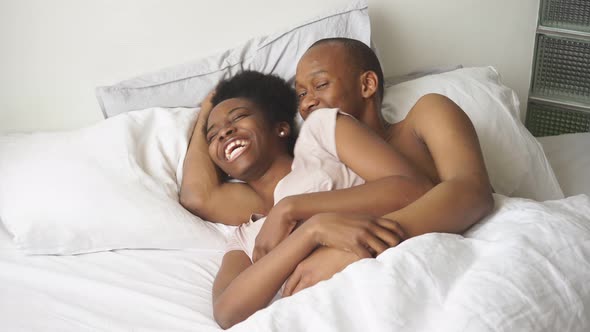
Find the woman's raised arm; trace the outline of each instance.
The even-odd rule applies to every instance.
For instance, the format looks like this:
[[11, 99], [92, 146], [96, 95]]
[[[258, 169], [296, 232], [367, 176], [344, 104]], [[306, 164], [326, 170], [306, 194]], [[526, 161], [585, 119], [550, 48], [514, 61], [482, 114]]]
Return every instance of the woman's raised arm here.
[[183, 167], [183, 177], [180, 192], [180, 203], [193, 214], [210, 221], [231, 225], [239, 225], [247, 221], [251, 213], [264, 211], [262, 201], [258, 195], [248, 185], [241, 183], [229, 183], [224, 181], [220, 170], [213, 162], [208, 153], [208, 145], [205, 135], [205, 129], [209, 114], [212, 108], [211, 101], [214, 92], [211, 92], [201, 104], [201, 108], [189, 144]]

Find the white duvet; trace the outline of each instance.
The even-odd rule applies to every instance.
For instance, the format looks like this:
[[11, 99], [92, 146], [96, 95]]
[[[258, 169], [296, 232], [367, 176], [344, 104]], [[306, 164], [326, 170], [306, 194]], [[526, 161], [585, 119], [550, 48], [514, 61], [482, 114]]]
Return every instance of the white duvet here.
[[[362, 260], [350, 266], [330, 280], [278, 301], [231, 329], [238, 331], [590, 331], [590, 199], [584, 195], [542, 203], [495, 195], [496, 211], [463, 236], [444, 234], [430, 234], [411, 239], [373, 259]], [[211, 285], [221, 257], [220, 252], [190, 251], [126, 250], [67, 257], [25, 257], [4, 240], [0, 251], [0, 305], [1, 329], [8, 331], [217, 331], [210, 309]]]

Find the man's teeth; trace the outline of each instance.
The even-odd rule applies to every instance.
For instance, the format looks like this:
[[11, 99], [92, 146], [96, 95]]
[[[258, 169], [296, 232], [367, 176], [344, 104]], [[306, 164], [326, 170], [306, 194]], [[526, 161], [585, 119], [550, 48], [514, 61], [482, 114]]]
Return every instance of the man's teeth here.
[[225, 156], [227, 160], [231, 160], [232, 159], [241, 151], [247, 146], [247, 142], [244, 140], [235, 140], [228, 144], [228, 145], [225, 150]]

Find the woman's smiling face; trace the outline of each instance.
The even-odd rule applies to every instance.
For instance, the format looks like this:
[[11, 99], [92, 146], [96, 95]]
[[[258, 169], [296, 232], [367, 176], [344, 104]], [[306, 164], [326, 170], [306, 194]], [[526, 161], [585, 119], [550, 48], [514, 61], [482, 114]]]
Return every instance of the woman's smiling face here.
[[274, 133], [274, 128], [256, 104], [244, 98], [231, 98], [221, 102], [212, 109], [207, 122], [206, 137], [209, 147], [209, 154], [214, 163], [226, 173], [237, 179], [247, 181], [263, 174], [274, 159], [276, 150], [272, 148], [274, 141], [279, 139]]

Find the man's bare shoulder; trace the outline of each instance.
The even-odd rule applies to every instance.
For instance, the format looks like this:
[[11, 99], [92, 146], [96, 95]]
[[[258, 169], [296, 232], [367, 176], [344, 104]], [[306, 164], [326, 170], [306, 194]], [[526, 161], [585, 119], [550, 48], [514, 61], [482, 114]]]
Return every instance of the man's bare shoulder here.
[[461, 130], [471, 130], [472, 126], [471, 122], [463, 110], [449, 98], [443, 95], [434, 93], [430, 93], [421, 97], [412, 108], [404, 120], [404, 126], [409, 128], [421, 138], [451, 131]]
[[434, 118], [453, 116], [453, 113], [459, 112], [464, 113], [459, 106], [446, 96], [434, 93], [430, 93], [420, 97], [408, 113], [406, 119], [413, 123], [419, 124], [424, 121], [430, 121]]

